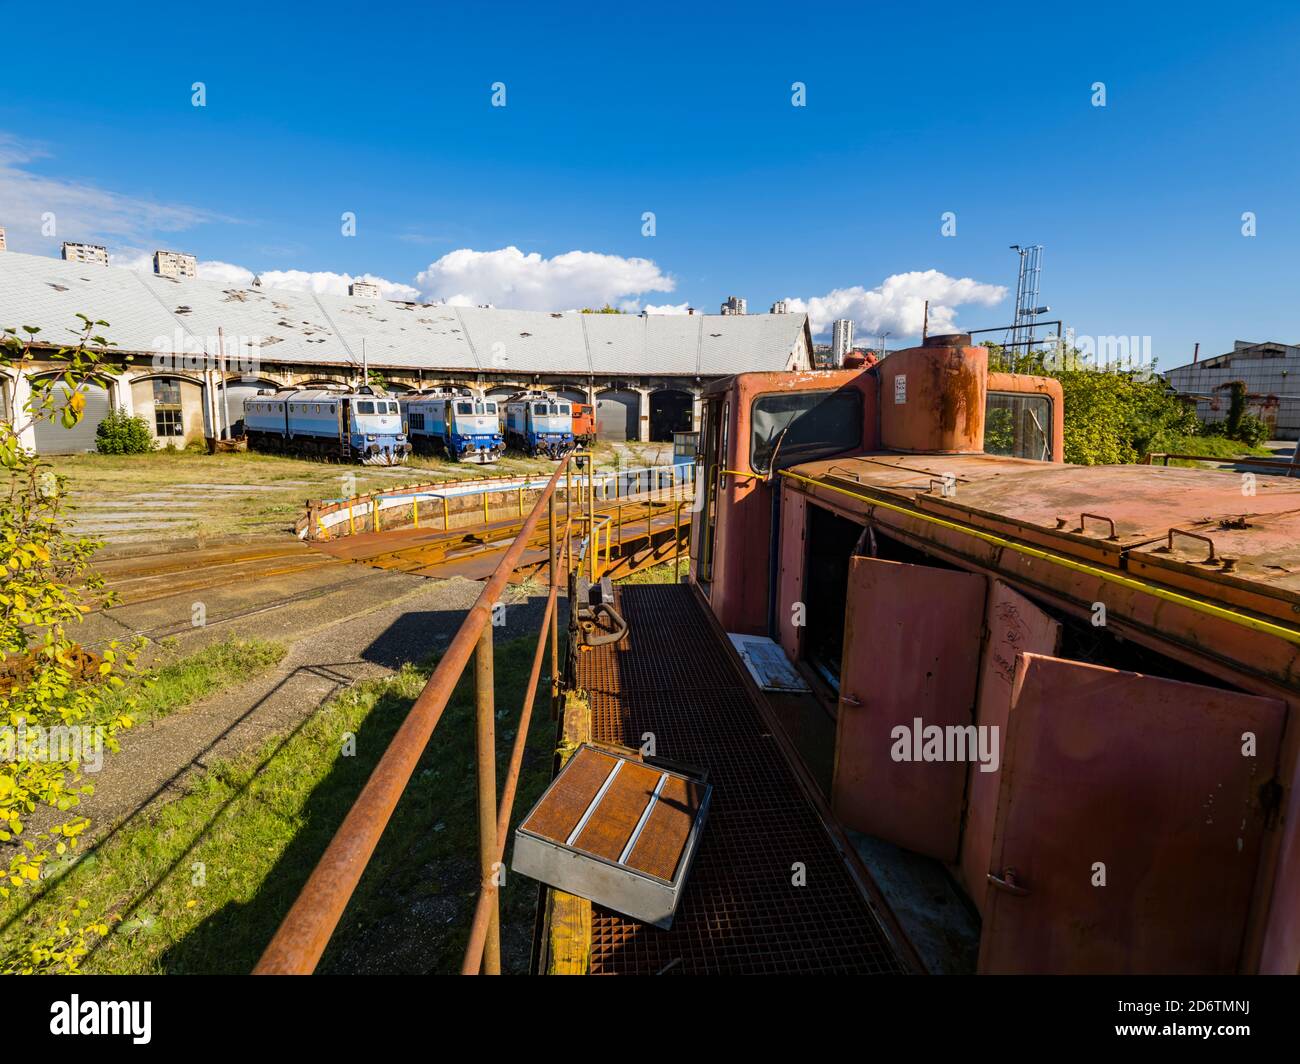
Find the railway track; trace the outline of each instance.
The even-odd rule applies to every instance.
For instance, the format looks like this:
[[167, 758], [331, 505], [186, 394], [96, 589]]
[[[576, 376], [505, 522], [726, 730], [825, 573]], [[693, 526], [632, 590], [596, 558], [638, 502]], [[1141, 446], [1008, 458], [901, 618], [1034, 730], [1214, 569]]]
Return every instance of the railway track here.
[[[472, 579], [486, 579], [519, 533], [523, 521], [512, 517], [469, 528], [438, 529], [414, 528], [362, 533], [314, 543], [316, 549], [341, 560], [433, 578], [465, 577]], [[617, 576], [685, 554], [690, 525], [690, 500], [678, 496], [658, 499], [648, 498], [596, 506], [594, 511], [601, 529], [602, 557], [608, 545], [608, 572]], [[544, 529], [531, 536], [514, 572], [513, 580], [525, 580], [546, 563], [549, 552], [549, 531]], [[575, 555], [586, 530], [574, 535]]]

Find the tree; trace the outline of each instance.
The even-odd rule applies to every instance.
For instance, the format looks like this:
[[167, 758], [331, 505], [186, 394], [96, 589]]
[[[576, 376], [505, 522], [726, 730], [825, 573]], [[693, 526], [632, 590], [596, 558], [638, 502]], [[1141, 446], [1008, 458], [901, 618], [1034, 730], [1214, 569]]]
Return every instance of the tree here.
[[589, 314], [622, 314], [626, 312], [617, 309], [606, 303], [601, 309], [583, 308], [580, 313]]
[[1037, 351], [1013, 355], [998, 345], [989, 344], [991, 370], [1051, 376], [1060, 382], [1064, 397], [1064, 431], [1065, 461], [1076, 464], [1130, 464], [1138, 461], [1148, 452], [1174, 449], [1174, 439], [1200, 433], [1194, 407], [1177, 398], [1164, 380], [1148, 369], [1099, 368], [1091, 366], [1077, 349]]
[[[14, 423], [0, 422], [0, 468], [7, 483], [0, 490], [0, 565], [5, 573], [0, 595], [0, 841], [20, 843], [12, 847], [0, 897], [31, 889], [73, 852], [90, 821], [75, 812], [82, 797], [94, 791], [81, 772], [87, 757], [117, 749], [116, 733], [132, 724], [129, 713], [106, 714], [101, 697], [107, 688], [122, 686], [120, 673], [132, 670], [139, 647], [115, 642], [94, 653], [71, 636], [71, 627], [96, 606], [112, 602], [90, 561], [98, 545], [64, 527], [65, 482], [21, 443], [20, 435], [36, 418], [55, 417], [70, 429], [84, 414], [87, 383], [117, 371], [104, 358], [110, 343], [94, 331], [107, 323], [80, 316], [75, 342], [47, 358], [61, 364], [60, 372], [33, 384], [31, 397], [14, 416]], [[107, 922], [79, 902], [50, 926], [32, 929], [21, 953], [0, 959], [6, 971], [75, 971], [94, 938], [108, 933]], [[0, 366], [20, 371], [31, 361], [39, 328], [6, 329], [0, 337]], [[42, 831], [26, 831], [33, 814], [42, 807], [55, 811], [57, 824]]]

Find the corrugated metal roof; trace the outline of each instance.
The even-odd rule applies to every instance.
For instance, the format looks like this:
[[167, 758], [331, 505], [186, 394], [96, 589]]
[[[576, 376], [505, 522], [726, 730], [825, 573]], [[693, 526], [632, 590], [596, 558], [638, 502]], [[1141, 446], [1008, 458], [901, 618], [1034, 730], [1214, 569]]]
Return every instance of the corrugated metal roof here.
[[467, 372], [717, 376], [752, 370], [777, 370], [789, 367], [806, 325], [805, 315], [583, 315], [410, 303], [159, 277], [123, 268], [99, 266], [11, 252], [0, 253], [0, 327], [40, 325], [42, 339], [54, 343], [72, 338], [78, 312], [110, 322], [105, 332], [119, 350], [132, 352], [215, 351], [219, 327], [230, 345], [259, 343], [262, 361], [292, 364], [360, 364], [363, 341], [368, 362], [375, 367]]

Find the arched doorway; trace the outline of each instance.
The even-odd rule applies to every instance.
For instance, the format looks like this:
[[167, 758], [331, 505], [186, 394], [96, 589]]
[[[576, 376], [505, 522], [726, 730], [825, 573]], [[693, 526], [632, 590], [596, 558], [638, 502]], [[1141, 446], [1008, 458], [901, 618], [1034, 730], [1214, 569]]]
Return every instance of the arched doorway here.
[[677, 389], [666, 389], [650, 394], [650, 424], [649, 437], [652, 442], [672, 442], [674, 432], [684, 432], [691, 431], [693, 427], [693, 397], [689, 392]]
[[95, 451], [96, 431], [100, 423], [112, 408], [107, 382], [88, 381], [80, 387], [85, 403], [81, 419], [71, 428], [65, 428], [60, 419], [68, 397], [65, 386], [56, 384], [53, 389], [54, 405], [51, 414], [36, 419], [34, 424], [35, 448], [38, 454], [71, 454]]
[[133, 413], [143, 418], [160, 444], [182, 448], [190, 442], [202, 441], [206, 432], [205, 390], [201, 382], [188, 377], [159, 375], [133, 379], [130, 383]]
[[639, 439], [639, 394], [632, 391], [611, 390], [597, 394], [596, 403], [597, 434], [599, 439], [613, 442], [624, 441], [635, 441]]
[[248, 381], [242, 378], [235, 378], [218, 387], [217, 396], [217, 415], [220, 422], [224, 423], [228, 414], [232, 437], [244, 435], [244, 403], [263, 390], [276, 391], [280, 386], [274, 382], [265, 380]]

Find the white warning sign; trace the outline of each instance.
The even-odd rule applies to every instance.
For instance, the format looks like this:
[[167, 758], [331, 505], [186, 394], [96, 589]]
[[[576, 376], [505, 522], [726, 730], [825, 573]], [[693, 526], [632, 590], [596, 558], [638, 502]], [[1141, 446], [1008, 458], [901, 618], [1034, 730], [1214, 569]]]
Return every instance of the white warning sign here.
[[894, 402], [897, 404], [905, 404], [907, 400], [906, 383], [906, 374], [898, 374], [894, 379]]

